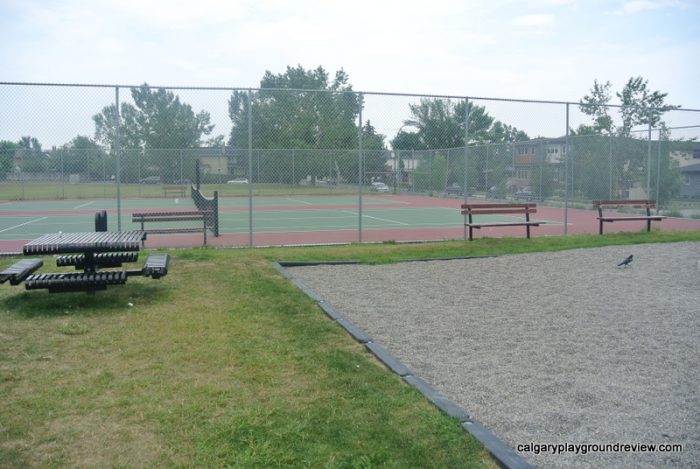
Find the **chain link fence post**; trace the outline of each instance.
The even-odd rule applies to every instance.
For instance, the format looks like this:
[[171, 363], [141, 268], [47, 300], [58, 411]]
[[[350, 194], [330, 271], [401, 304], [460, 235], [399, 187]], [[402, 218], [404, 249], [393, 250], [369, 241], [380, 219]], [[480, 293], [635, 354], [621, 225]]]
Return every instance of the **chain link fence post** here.
[[115, 128], [115, 140], [116, 162], [116, 174], [117, 196], [117, 231], [121, 232], [122, 225], [121, 222], [121, 157], [120, 134], [120, 105], [119, 88], [118, 85], [115, 89], [115, 113], [116, 117]]
[[569, 146], [569, 132], [570, 134], [569, 125], [569, 103], [566, 103], [566, 121], [565, 144], [564, 146], [566, 155], [565, 158], [565, 193], [564, 216], [564, 235], [568, 235], [568, 216], [569, 194], [569, 175], [570, 161], [571, 154]]
[[363, 98], [363, 93], [358, 93], [358, 107], [359, 105], [358, 114], [358, 240], [361, 244], [363, 240], [362, 235], [363, 222], [362, 218], [363, 202], [363, 175], [364, 171], [363, 162], [362, 120]]

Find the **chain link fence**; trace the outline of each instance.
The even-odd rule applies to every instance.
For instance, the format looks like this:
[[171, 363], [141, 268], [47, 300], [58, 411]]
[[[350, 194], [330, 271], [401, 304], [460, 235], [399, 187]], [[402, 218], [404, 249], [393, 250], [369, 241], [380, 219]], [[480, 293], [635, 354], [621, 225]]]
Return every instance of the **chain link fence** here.
[[700, 218], [700, 110], [673, 109], [660, 113], [653, 109], [600, 106], [596, 114], [606, 116], [606, 126], [600, 126], [586, 107], [577, 103], [523, 101], [466, 97], [275, 89], [178, 88], [0, 83], [0, 201], [106, 198], [117, 201], [117, 211], [129, 199], [163, 197], [163, 185], [194, 183], [196, 161], [200, 161], [202, 190], [233, 199], [237, 214], [245, 213], [230, 230], [249, 234], [244, 244], [251, 244], [259, 227], [253, 212], [265, 197], [344, 196], [342, 204], [358, 214], [342, 228], [357, 231], [357, 240], [362, 241], [367, 197], [382, 194], [417, 195], [429, 198], [497, 201], [530, 200], [547, 207], [588, 208], [594, 199], [654, 199], [661, 213]]

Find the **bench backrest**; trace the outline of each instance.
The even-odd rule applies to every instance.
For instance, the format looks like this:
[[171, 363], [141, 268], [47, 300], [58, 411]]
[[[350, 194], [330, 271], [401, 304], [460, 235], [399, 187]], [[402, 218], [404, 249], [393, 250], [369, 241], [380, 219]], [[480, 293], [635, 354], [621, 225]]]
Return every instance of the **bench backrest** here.
[[641, 199], [632, 199], [628, 200], [594, 200], [592, 203], [594, 208], [602, 209], [603, 208], [655, 208], [655, 201], [651, 200]]
[[163, 221], [167, 221], [171, 220], [176, 221], [180, 221], [186, 219], [200, 220], [207, 216], [211, 216], [211, 212], [205, 211], [176, 211], [172, 212], [156, 212], [132, 213], [132, 221], [139, 221], [150, 218], [154, 219], [151, 221], [156, 221], [155, 219], [160, 219]]
[[475, 203], [477, 204], [462, 204], [461, 208], [463, 215], [492, 214], [525, 214], [536, 213], [536, 203], [512, 204], [508, 204], [504, 203], [500, 204], [496, 203], [497, 204]]

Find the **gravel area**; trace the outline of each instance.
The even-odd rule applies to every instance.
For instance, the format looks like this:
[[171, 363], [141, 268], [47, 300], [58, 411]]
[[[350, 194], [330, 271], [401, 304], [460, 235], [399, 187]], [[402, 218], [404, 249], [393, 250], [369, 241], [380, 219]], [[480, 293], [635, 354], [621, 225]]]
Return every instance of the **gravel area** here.
[[[591, 452], [587, 454], [518, 452], [528, 461], [541, 468], [588, 467], [700, 467], [700, 242], [684, 243], [621, 246], [461, 260], [408, 262], [377, 266], [355, 265], [318, 266], [291, 268], [290, 272], [385, 347], [415, 373], [456, 402], [514, 448], [529, 444], [681, 444], [683, 452]], [[628, 268], [615, 265], [632, 253], [635, 261]]]

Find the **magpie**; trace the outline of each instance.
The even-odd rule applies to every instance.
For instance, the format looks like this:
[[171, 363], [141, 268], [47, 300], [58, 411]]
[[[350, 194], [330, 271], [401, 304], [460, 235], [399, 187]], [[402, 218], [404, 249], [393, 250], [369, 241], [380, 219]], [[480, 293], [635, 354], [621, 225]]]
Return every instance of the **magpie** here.
[[618, 267], [621, 266], [627, 266], [631, 264], [633, 260], [633, 255], [631, 254], [624, 260], [620, 263], [619, 262]]

